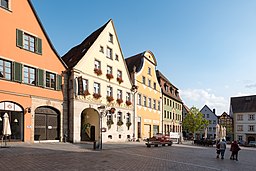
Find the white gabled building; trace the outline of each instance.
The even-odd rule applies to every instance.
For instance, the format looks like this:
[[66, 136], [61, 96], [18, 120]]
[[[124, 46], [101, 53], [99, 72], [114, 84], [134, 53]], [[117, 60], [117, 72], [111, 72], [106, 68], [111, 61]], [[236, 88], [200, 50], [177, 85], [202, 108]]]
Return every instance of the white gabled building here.
[[[132, 137], [133, 131], [133, 115], [134, 117], [133, 95], [131, 91], [132, 85], [119, 42], [117, 36], [115, 28], [112, 20], [109, 20], [108, 22], [90, 35], [80, 44], [74, 47], [63, 56], [63, 59], [68, 66], [67, 77], [68, 94], [66, 98], [67, 106], [67, 122], [66, 132], [68, 133], [70, 142], [91, 141], [97, 141], [101, 140], [101, 133], [103, 142], [123, 142]], [[102, 113], [102, 122], [100, 122], [101, 111]], [[103, 106], [103, 110], [99, 108]]]

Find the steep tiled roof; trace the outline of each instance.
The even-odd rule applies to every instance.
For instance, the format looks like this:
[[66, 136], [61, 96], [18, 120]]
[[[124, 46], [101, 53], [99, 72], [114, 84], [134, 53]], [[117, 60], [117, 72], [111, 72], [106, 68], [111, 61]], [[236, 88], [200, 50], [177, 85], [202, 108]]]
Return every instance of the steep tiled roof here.
[[129, 73], [132, 73], [133, 71], [134, 65], [136, 68], [136, 72], [138, 72], [141, 68], [143, 64], [143, 54], [146, 52], [141, 52], [143, 53], [140, 53], [131, 57], [125, 59]]
[[252, 96], [233, 97], [231, 97], [231, 105], [233, 113], [246, 112], [256, 112], [256, 95], [252, 95]]
[[65, 54], [62, 58], [69, 68], [71, 68], [75, 66], [82, 58], [95, 41], [107, 25], [111, 20], [111, 18], [108, 22], [101, 27], [95, 31], [90, 35], [80, 44], [74, 47]]

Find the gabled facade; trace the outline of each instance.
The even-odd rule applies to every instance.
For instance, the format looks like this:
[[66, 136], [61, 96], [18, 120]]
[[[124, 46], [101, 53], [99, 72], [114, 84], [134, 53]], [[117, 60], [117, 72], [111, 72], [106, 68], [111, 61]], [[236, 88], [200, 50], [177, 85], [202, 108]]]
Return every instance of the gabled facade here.
[[[1, 2], [0, 7], [0, 16], [1, 20], [0, 35], [1, 39], [0, 44], [0, 117], [2, 121], [2, 117], [6, 112], [9, 116], [12, 134], [7, 138], [11, 141], [23, 141], [27, 142], [42, 141], [61, 141], [63, 137], [63, 103], [62, 80], [62, 71], [66, 70], [65, 64], [58, 55], [51, 43], [32, 5], [29, 0], [6, 0]], [[2, 132], [2, 122], [0, 121], [0, 132]]]
[[224, 113], [220, 116], [218, 116], [218, 121], [219, 125], [220, 125], [226, 128], [226, 140], [228, 141], [232, 141], [233, 139], [233, 118], [225, 112], [222, 112]]
[[69, 106], [67, 111], [69, 120], [68, 126], [66, 129], [69, 134], [70, 141], [74, 142], [87, 141], [118, 142], [123, 142], [132, 137], [133, 132], [132, 127], [133, 123], [134, 111], [133, 95], [131, 91], [132, 85], [122, 52], [120, 46], [113, 21], [109, 20], [108, 22], [90, 35], [80, 44], [74, 47], [63, 56], [63, 60], [65, 61], [69, 68], [67, 72], [68, 80], [67, 82], [69, 89], [67, 96]]
[[162, 102], [163, 106], [162, 113], [162, 131], [164, 134], [168, 134], [171, 132], [177, 132], [181, 137], [182, 129], [182, 106], [183, 104], [181, 99], [179, 95], [178, 88], [173, 85], [158, 69], [156, 73], [161, 89], [162, 93]]
[[206, 104], [200, 111], [203, 115], [203, 118], [209, 121], [209, 124], [207, 128], [207, 138], [212, 139], [214, 139], [216, 136], [216, 126], [218, 123], [218, 118], [216, 114], [215, 113], [215, 109], [211, 110]]
[[137, 93], [135, 115], [136, 113], [135, 130], [135, 139], [145, 139], [150, 137], [161, 131], [161, 114], [162, 108], [161, 99], [162, 95], [160, 86], [157, 80], [156, 72], [156, 68], [157, 64], [156, 59], [154, 55], [151, 51], [146, 51], [133, 56], [126, 59], [127, 66], [131, 76], [133, 83], [137, 88]]
[[242, 141], [246, 143], [248, 143], [251, 141], [255, 141], [256, 139], [256, 119], [255, 121], [256, 113], [256, 94], [251, 96], [231, 97], [230, 108], [230, 116], [233, 117], [234, 127], [234, 140]]

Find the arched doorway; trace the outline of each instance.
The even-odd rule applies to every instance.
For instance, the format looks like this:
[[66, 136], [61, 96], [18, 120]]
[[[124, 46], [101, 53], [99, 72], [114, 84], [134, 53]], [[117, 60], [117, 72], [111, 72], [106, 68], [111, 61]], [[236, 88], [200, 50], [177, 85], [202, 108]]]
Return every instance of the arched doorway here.
[[23, 141], [24, 139], [24, 109], [18, 104], [13, 102], [7, 101], [3, 101], [5, 102], [0, 102], [0, 135], [2, 135], [3, 123], [3, 116], [6, 112], [8, 115], [11, 128], [11, 132], [12, 134], [7, 138], [11, 141]]
[[60, 140], [60, 113], [57, 109], [47, 106], [44, 106], [36, 108], [35, 112], [34, 135], [34, 140]]
[[94, 141], [99, 139], [100, 131], [100, 127], [99, 120], [100, 122], [99, 114], [96, 109], [90, 108], [86, 108], [88, 109], [84, 109], [81, 114], [81, 132], [80, 130], [81, 141]]

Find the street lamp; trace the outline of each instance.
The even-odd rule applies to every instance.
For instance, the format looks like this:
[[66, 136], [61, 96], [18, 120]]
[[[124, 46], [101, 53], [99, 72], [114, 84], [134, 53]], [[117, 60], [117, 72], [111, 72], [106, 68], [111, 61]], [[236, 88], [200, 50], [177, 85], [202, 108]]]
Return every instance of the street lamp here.
[[106, 106], [102, 105], [98, 107], [99, 112], [100, 111], [99, 115], [100, 119], [100, 144], [99, 149], [102, 150], [103, 143], [102, 142], [102, 119], [103, 115], [105, 112]]
[[136, 95], [138, 87], [139, 86], [133, 85], [132, 86], [131, 90], [133, 93], [133, 141], [135, 141], [135, 119], [136, 107], [135, 103]]

